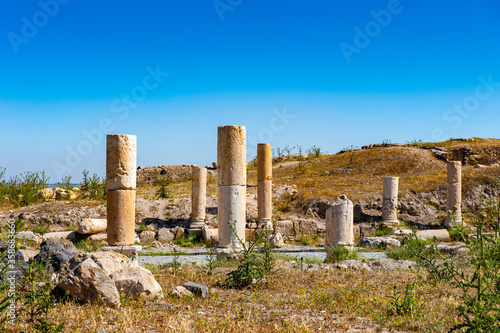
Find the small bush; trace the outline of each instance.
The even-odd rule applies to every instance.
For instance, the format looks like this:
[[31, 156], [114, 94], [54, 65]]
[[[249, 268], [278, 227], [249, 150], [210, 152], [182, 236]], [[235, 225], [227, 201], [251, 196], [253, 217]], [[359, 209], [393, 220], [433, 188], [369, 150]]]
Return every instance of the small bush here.
[[171, 175], [167, 174], [161, 177], [157, 177], [154, 182], [154, 185], [159, 186], [158, 190], [157, 190], [155, 195], [155, 199], [166, 199], [170, 197], [170, 191], [168, 188], [172, 181], [170, 176]]
[[88, 177], [89, 171], [85, 170], [83, 172], [83, 180], [81, 184], [79, 193], [81, 198], [87, 198], [95, 200], [106, 200], [106, 183], [105, 179], [97, 176], [97, 174], [93, 174], [92, 178]]
[[352, 251], [349, 247], [339, 246], [337, 247], [332, 247], [331, 249], [331, 253], [326, 257], [325, 262], [328, 263], [338, 263], [345, 260], [358, 259], [359, 257], [357, 252], [353, 250]]

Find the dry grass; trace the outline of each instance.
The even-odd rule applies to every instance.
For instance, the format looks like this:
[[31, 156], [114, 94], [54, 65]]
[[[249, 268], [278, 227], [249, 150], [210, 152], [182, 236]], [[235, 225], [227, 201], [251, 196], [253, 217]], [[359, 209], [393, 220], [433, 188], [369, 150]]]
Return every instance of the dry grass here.
[[[414, 273], [407, 271], [381, 272], [330, 270], [302, 272], [298, 269], [280, 271], [270, 277], [267, 287], [243, 290], [227, 290], [212, 288], [208, 298], [176, 299], [168, 293], [176, 286], [190, 280], [214, 286], [221, 276], [208, 276], [192, 266], [183, 266], [175, 277], [171, 268], [157, 268], [152, 270], [165, 292], [164, 302], [124, 301], [124, 306], [118, 309], [89, 304], [80, 305], [69, 301], [53, 312], [54, 319], [66, 323], [65, 332], [97, 332], [101, 330], [108, 332], [300, 332], [334, 331], [343, 332], [350, 328], [356, 328], [363, 332], [380, 328], [391, 328], [399, 331], [432, 332], [445, 332], [456, 320], [452, 307], [457, 305], [455, 292], [446, 285], [416, 283], [417, 307], [414, 313], [403, 316], [390, 316], [389, 311], [388, 295], [392, 295], [394, 284], [402, 292], [406, 283], [419, 281]], [[23, 329], [32, 332], [21, 319], [17, 332]]]

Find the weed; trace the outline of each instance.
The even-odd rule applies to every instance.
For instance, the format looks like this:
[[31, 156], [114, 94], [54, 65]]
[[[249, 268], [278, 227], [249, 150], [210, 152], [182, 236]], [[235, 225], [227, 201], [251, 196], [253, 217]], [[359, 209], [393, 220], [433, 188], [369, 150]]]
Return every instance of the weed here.
[[295, 147], [289, 147], [289, 145], [286, 145], [283, 150], [286, 152], [288, 157], [290, 156], [292, 151], [297, 147], [293, 146]]
[[321, 153], [321, 148], [317, 147], [314, 145], [310, 148], [309, 148], [307, 152], [308, 152], [309, 156], [313, 156], [311, 157], [316, 158], [320, 157]]
[[166, 199], [170, 197], [170, 191], [168, 188], [172, 181], [170, 176], [171, 175], [167, 174], [162, 177], [158, 177], [154, 180], [154, 185], [160, 186], [159, 187], [155, 194], [155, 199]]
[[196, 245], [202, 245], [203, 241], [200, 236], [194, 235], [192, 235], [188, 236], [185, 234], [180, 237], [174, 240], [173, 239], [173, 243], [179, 246], [184, 247], [192, 247]]
[[47, 187], [49, 179], [45, 174], [44, 171], [40, 172], [27, 172], [18, 176], [11, 177], [6, 183], [3, 179], [2, 180], [5, 169], [1, 169], [0, 174], [1, 188], [2, 196], [0, 196], [0, 201], [6, 201], [12, 205], [17, 207], [22, 206], [27, 206], [37, 202], [43, 202], [44, 198], [41, 193], [41, 190]]
[[342, 261], [347, 260], [358, 259], [359, 257], [357, 252], [353, 250], [348, 247], [342, 246], [338, 246], [334, 247], [330, 247], [330, 254], [326, 257], [325, 262], [328, 263], [338, 263]]
[[89, 171], [85, 170], [81, 173], [83, 173], [83, 180], [81, 184], [79, 194], [81, 198], [87, 198], [95, 200], [106, 200], [106, 183], [105, 179], [97, 176], [97, 174], [93, 174], [92, 178], [89, 177]]
[[415, 295], [415, 283], [408, 283], [405, 290], [404, 295], [397, 290], [397, 286], [395, 284], [392, 295], [388, 296], [390, 305], [389, 312], [390, 314], [399, 315], [406, 315], [414, 313], [417, 308], [417, 299]]

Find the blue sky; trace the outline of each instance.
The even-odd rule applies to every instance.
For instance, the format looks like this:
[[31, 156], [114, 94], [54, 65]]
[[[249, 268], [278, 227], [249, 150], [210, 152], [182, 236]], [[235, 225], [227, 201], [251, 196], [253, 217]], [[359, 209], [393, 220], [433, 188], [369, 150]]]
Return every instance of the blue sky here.
[[105, 134], [120, 133], [138, 135], [138, 165], [177, 164], [207, 165], [216, 160], [217, 126], [231, 124], [247, 126], [248, 158], [254, 157], [256, 142], [269, 142], [274, 148], [289, 145], [317, 146], [332, 153], [351, 145], [359, 146], [383, 141], [402, 142], [419, 139], [424, 141], [473, 136], [498, 138], [500, 94], [500, 1], [428, 1], [424, 0], [356, 1], [315, 1], [211, 0], [207, 1], [113, 0], [25, 0], [0, 2], [0, 166], [7, 168], [7, 177], [27, 171], [45, 170], [53, 183], [69, 173], [80, 182], [82, 169], [105, 175]]

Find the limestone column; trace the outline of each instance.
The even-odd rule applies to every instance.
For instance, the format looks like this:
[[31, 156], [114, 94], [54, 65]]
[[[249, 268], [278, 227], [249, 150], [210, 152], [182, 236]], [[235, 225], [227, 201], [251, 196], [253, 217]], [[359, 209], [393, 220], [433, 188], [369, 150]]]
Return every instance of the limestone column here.
[[353, 221], [353, 203], [344, 195], [340, 195], [326, 212], [326, 234], [325, 249], [328, 255], [331, 253], [331, 248], [341, 246], [353, 246], [354, 242]]
[[[455, 223], [460, 225], [462, 224], [461, 209], [461, 161], [448, 161], [447, 164], [447, 209], [452, 211], [454, 216]], [[453, 227], [452, 221], [448, 216], [447, 222], [444, 224], [448, 227]], [[454, 211], [452, 210], [455, 205], [457, 209]]]
[[272, 156], [270, 144], [264, 143], [257, 144], [257, 185], [258, 207], [258, 227], [265, 225], [269, 228], [272, 228], [272, 221], [271, 223], [272, 215]]
[[382, 216], [382, 223], [386, 226], [391, 227], [395, 226], [399, 226], [400, 223], [397, 217], [398, 193], [398, 177], [383, 177], [383, 193]]
[[136, 156], [137, 147], [135, 135], [129, 135], [118, 134], [114, 135], [107, 135], [106, 175], [107, 197], [107, 226], [108, 244], [112, 246], [128, 246], [134, 244], [135, 228], [135, 209], [136, 187]]
[[[205, 225], [206, 209], [206, 191], [207, 169], [204, 167], [196, 166], [192, 166], [192, 210], [190, 224], [190, 229], [200, 229], [200, 236], [201, 234], [201, 228]], [[192, 233], [190, 230], [190, 234]]]
[[241, 248], [242, 244], [238, 241], [238, 237], [243, 241], [245, 240], [246, 208], [246, 131], [244, 126], [219, 126], [218, 131], [217, 164], [218, 166], [218, 225], [219, 247], [224, 248]]

